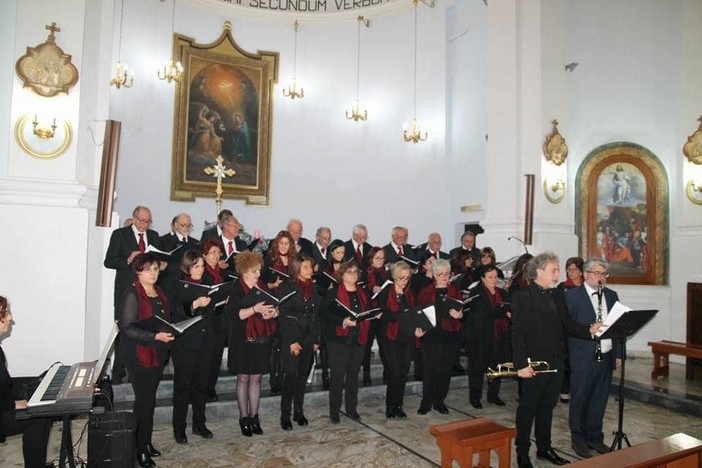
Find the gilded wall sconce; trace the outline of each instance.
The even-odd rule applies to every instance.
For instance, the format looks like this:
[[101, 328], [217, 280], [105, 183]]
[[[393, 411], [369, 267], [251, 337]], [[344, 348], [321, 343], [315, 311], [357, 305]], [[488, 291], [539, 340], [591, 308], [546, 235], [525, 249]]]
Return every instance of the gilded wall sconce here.
[[[683, 153], [690, 163], [694, 165], [693, 168], [694, 172], [699, 173], [701, 169], [698, 166], [702, 165], [702, 115], [698, 120], [700, 123], [697, 129], [692, 135], [688, 136], [687, 142], [683, 145]], [[695, 204], [702, 205], [702, 178], [698, 175], [688, 180], [685, 191], [688, 198]]]
[[568, 148], [564, 139], [558, 130], [558, 121], [554, 119], [551, 123], [553, 127], [551, 133], [547, 136], [543, 145], [543, 152], [547, 162], [548, 166], [543, 178], [543, 187], [544, 193], [549, 202], [556, 204], [560, 202], [564, 199], [566, 191], [566, 183], [558, 168], [565, 162], [568, 155]]

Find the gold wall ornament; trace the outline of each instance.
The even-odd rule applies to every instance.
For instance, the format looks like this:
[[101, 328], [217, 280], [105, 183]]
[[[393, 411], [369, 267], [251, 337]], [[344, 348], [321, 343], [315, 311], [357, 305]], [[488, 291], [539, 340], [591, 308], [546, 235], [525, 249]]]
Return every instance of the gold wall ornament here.
[[218, 155], [216, 159], [217, 164], [210, 167], [206, 167], [203, 171], [205, 174], [214, 176], [217, 180], [216, 191], [215, 189], [216, 199], [216, 212], [219, 216], [221, 209], [222, 193], [223, 195], [222, 180], [227, 176], [232, 177], [237, 173], [232, 169], [228, 169], [223, 165], [224, 161], [221, 155]]
[[698, 165], [702, 164], [702, 115], [697, 119], [700, 123], [697, 130], [693, 134], [689, 136], [683, 147], [683, 153], [691, 163]]
[[558, 166], [564, 163], [568, 155], [568, 148], [565, 140], [558, 131], [558, 121], [554, 119], [552, 122], [553, 127], [552, 132], [547, 136], [543, 146], [543, 150], [546, 160]]
[[558, 177], [554, 179], [546, 177], [543, 181], [543, 190], [546, 197], [548, 201], [554, 204], [558, 204], [564, 199], [566, 192], [566, 186], [565, 182], [562, 178]]
[[702, 205], [702, 185], [696, 184], [694, 180], [690, 179], [686, 184], [685, 191], [686, 195], [691, 202], [697, 205]]
[[45, 28], [50, 31], [46, 41], [34, 47], [27, 47], [26, 54], [19, 58], [16, 64], [16, 71], [24, 87], [28, 87], [41, 96], [52, 97], [62, 92], [68, 94], [69, 90], [78, 82], [78, 70], [71, 62], [71, 55], [66, 54], [56, 43], [55, 33], [62, 30], [53, 22]]
[[68, 121], [53, 119], [53, 123], [49, 129], [45, 123], [38, 121], [35, 114], [34, 119], [25, 113], [18, 120], [15, 127], [15, 137], [20, 147], [28, 154], [39, 159], [53, 159], [63, 154], [71, 144], [72, 138], [72, 129]]

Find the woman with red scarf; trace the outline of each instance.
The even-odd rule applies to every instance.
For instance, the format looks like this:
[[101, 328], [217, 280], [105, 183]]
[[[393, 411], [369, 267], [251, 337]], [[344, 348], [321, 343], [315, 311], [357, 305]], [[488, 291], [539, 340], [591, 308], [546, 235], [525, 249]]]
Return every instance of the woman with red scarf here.
[[[380, 247], [372, 247], [366, 256], [366, 263], [369, 265], [366, 271], [365, 280], [365, 287], [371, 297], [379, 291], [386, 281], [390, 278], [388, 272], [385, 267], [385, 251]], [[371, 321], [369, 325], [369, 333], [367, 342], [364, 351], [364, 355], [362, 363], [363, 367], [363, 385], [367, 386], [371, 385], [370, 362], [373, 342], [376, 338], [380, 347], [380, 332], [381, 325], [380, 321]], [[384, 381], [387, 381], [386, 370], [386, 365], [383, 354], [382, 347], [379, 352], [384, 371]], [[374, 300], [371, 300], [372, 307], [377, 307], [378, 303]]]
[[[387, 374], [386, 403], [386, 419], [406, 419], [407, 415], [403, 410], [403, 402], [408, 372], [415, 349], [415, 337], [401, 333], [398, 316], [415, 305], [415, 299], [410, 287], [411, 270], [409, 265], [402, 260], [394, 264], [391, 271], [394, 284], [382, 291], [378, 297], [378, 305], [383, 311], [381, 336], [382, 334], [381, 349], [384, 355]], [[421, 328], [414, 331], [416, 336], [422, 336]]]
[[[471, 301], [471, 307], [468, 316], [468, 357], [469, 401], [474, 408], [482, 408], [481, 402], [483, 383], [487, 369], [511, 360], [510, 339], [510, 314], [508, 293], [497, 286], [499, 275], [497, 267], [493, 264], [487, 264], [478, 269], [481, 280], [481, 284], [472, 289], [472, 294], [479, 294], [476, 298]], [[499, 396], [500, 383], [501, 379], [497, 378], [488, 383], [487, 401], [498, 406], [506, 406]]]
[[[214, 310], [212, 315], [213, 343], [213, 347], [211, 363], [208, 368], [207, 401], [217, 401], [218, 397], [215, 389], [220, 373], [224, 349], [226, 345], [230, 330], [231, 321], [223, 315], [224, 304]], [[221, 259], [222, 252], [221, 243], [217, 238], [204, 240], [201, 245], [200, 250], [204, 257], [205, 261], [202, 283], [208, 285], [216, 285], [232, 279], [229, 275], [229, 271], [222, 269], [227, 267], [227, 263]]]
[[[361, 420], [357, 411], [358, 393], [358, 374], [363, 356], [364, 348], [367, 342], [369, 324], [368, 319], [357, 321], [346, 309], [359, 313], [371, 309], [369, 298], [364, 289], [357, 285], [359, 273], [359, 268], [353, 260], [341, 264], [339, 271], [339, 284], [326, 296], [322, 307], [323, 317], [327, 330], [326, 335], [328, 343], [330, 371], [330, 387], [329, 391], [330, 419], [334, 425], [340, 422], [339, 414], [343, 397], [345, 401], [346, 414], [355, 421]], [[379, 318], [379, 314], [374, 318]]]
[[266, 289], [265, 285], [259, 282], [263, 260], [261, 254], [247, 251], [237, 255], [235, 259], [236, 271], [240, 278], [234, 282], [229, 300], [226, 306], [226, 316], [233, 320], [229, 340], [229, 370], [237, 375], [236, 394], [240, 414], [239, 423], [243, 436], [250, 437], [254, 434], [263, 434], [258, 413], [260, 398], [261, 377], [270, 371], [271, 340], [277, 328], [275, 319], [279, 314], [274, 306], [265, 304], [261, 297], [250, 292], [255, 288]]
[[301, 426], [309, 425], [303, 411], [304, 397], [307, 377], [309, 373], [313, 354], [319, 348], [320, 340], [319, 308], [320, 297], [312, 279], [314, 272], [314, 259], [301, 251], [294, 259], [290, 267], [291, 279], [278, 287], [278, 297], [282, 298], [293, 293], [291, 297], [280, 305], [279, 327], [281, 336], [281, 350], [283, 369], [283, 378], [280, 421], [282, 430], [292, 430], [292, 424], [290, 418], [292, 404], [294, 404], [293, 420]]
[[429, 412], [432, 407], [442, 414], [449, 414], [444, 401], [449, 391], [452, 367], [458, 353], [461, 340], [463, 324], [463, 314], [462, 307], [457, 306], [446, 309], [444, 297], [460, 301], [461, 293], [459, 287], [449, 283], [450, 277], [450, 265], [448, 260], [438, 259], [432, 263], [432, 271], [434, 282], [423, 289], [420, 293], [418, 302], [423, 308], [432, 305], [436, 305], [436, 327], [426, 332], [422, 339], [423, 365], [424, 365], [422, 398], [418, 414], [423, 415]]
[[[567, 277], [566, 281], [560, 283], [557, 287], [557, 293], [562, 295], [562, 298], [565, 303], [565, 294], [568, 290], [582, 285], [584, 281], [583, 271], [584, 269], [584, 260], [580, 257], [572, 257], [567, 259], [566, 264], [566, 273]], [[561, 403], [568, 404], [570, 399], [570, 378], [571, 370], [568, 355], [566, 351], [564, 365], [564, 376], [561, 387], [560, 398]], [[565, 341], [567, 345], [568, 340]]]
[[[206, 439], [212, 438], [214, 434], [205, 426], [206, 418], [205, 414], [208, 380], [214, 345], [214, 334], [210, 306], [211, 299], [207, 294], [207, 290], [193, 285], [203, 284], [205, 265], [204, 256], [197, 250], [188, 250], [183, 254], [180, 265], [181, 280], [173, 285], [173, 306], [172, 321], [176, 323], [198, 315], [203, 315], [203, 319], [185, 332], [172, 346], [172, 355], [174, 366], [173, 391], [173, 409], [172, 422], [175, 441], [179, 444], [187, 444], [186, 425], [188, 406], [192, 403], [192, 432]], [[198, 297], [194, 297], [193, 291], [198, 291]]]
[[170, 305], [164, 293], [156, 284], [160, 272], [158, 259], [153, 253], [138, 254], [131, 263], [131, 269], [138, 278], [124, 293], [118, 307], [119, 327], [121, 335], [120, 343], [135, 397], [133, 411], [136, 418], [136, 437], [137, 459], [139, 466], [148, 468], [156, 466], [152, 458], [162, 454], [152, 446], [153, 417], [156, 401], [156, 392], [168, 354], [167, 344], [175, 339], [171, 334], [162, 332], [156, 333], [144, 330], [134, 325], [136, 321], [144, 320], [156, 315], [166, 320], [170, 320]]

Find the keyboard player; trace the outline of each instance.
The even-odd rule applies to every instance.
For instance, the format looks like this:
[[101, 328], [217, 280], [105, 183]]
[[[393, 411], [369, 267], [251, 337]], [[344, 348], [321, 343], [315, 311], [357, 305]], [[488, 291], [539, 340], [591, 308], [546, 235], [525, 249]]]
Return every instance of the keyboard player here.
[[[16, 400], [13, 392], [12, 381], [8, 371], [5, 356], [1, 346], [0, 348], [0, 408], [2, 412], [2, 418], [0, 418], [0, 444], [5, 442], [6, 436], [22, 434], [22, 441], [24, 464], [26, 468], [46, 468], [47, 446], [52, 423], [50, 418], [33, 418], [16, 421], [16, 411], [26, 409], [27, 400]], [[14, 323], [9, 303], [5, 297], [0, 296], [0, 337], [6, 336]]]

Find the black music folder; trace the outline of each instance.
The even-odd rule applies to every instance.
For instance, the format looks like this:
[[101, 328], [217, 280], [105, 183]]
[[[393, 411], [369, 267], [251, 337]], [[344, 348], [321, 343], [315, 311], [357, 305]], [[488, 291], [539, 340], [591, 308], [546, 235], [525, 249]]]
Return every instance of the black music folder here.
[[148, 245], [145, 252], [147, 253], [151, 253], [156, 256], [158, 260], [168, 262], [171, 258], [172, 254], [183, 247], [185, 244], [181, 244], [174, 249], [168, 252], [163, 251], [152, 246], [153, 245]]
[[401, 333], [407, 336], [414, 336], [416, 328], [419, 328], [425, 332], [435, 327], [436, 325], [436, 311], [435, 306], [431, 305], [424, 308], [418, 306], [402, 312], [398, 316], [398, 321], [400, 325]]
[[287, 300], [298, 292], [295, 290], [284, 296], [280, 298], [278, 298], [256, 285], [252, 289], [249, 294], [253, 294], [257, 299], [255, 303], [263, 301], [266, 305], [270, 305], [278, 307]]
[[181, 280], [183, 290], [187, 292], [185, 296], [185, 300], [192, 301], [200, 297], [207, 296], [211, 298], [212, 300], [209, 307], [219, 307], [225, 303], [231, 291], [231, 285], [234, 281], [228, 281], [214, 285], [208, 285], [189, 282]]
[[180, 336], [190, 327], [203, 319], [202, 314], [183, 321], [175, 323], [171, 323], [159, 316], [155, 315], [150, 318], [133, 322], [132, 325], [142, 329], [156, 333], [163, 332], [172, 334], [175, 336]]
[[379, 308], [375, 308], [360, 312], [356, 312], [352, 310], [347, 307], [337, 299], [336, 300], [337, 304], [342, 308], [350, 315], [352, 319], [357, 321], [366, 320], [370, 320], [375, 319], [375, 315], [382, 310]]
[[603, 323], [603, 328], [595, 334], [596, 338], [601, 339], [623, 339], [631, 337], [647, 324], [658, 312], [658, 310], [631, 310], [617, 301], [609, 312], [607, 317]]

